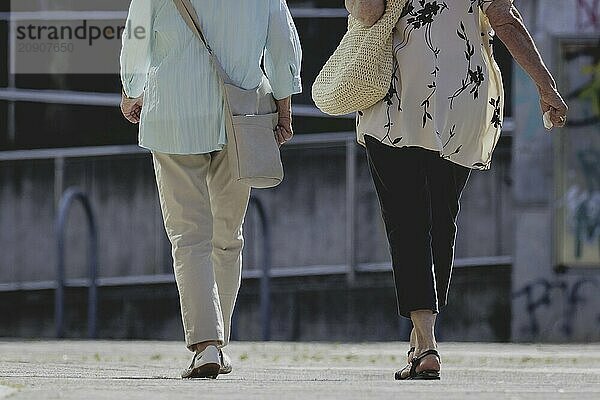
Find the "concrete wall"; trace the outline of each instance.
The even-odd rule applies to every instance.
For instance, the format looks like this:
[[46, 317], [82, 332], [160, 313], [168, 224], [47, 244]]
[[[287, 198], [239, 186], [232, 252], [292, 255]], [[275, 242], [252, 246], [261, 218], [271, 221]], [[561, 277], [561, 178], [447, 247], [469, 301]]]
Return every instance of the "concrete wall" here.
[[[98, 222], [99, 250], [101, 276], [118, 276], [162, 273], [165, 269], [164, 262], [168, 263], [168, 253], [164, 249], [161, 217], [153, 184], [153, 174], [147, 155], [122, 157], [67, 160], [65, 167], [64, 182], [65, 188], [74, 185], [83, 188], [90, 196]], [[56, 203], [54, 193], [54, 164], [50, 161], [20, 161], [0, 163], [0, 193], [2, 211], [0, 215], [0, 233], [4, 250], [0, 258], [0, 282], [16, 282], [55, 279], [56, 253], [56, 236], [54, 227], [56, 212]], [[78, 205], [72, 209], [66, 233], [67, 251], [67, 278], [84, 278], [87, 273], [86, 255], [87, 229], [82, 209]]]
[[[146, 155], [127, 156], [66, 160], [63, 187], [79, 186], [89, 195], [98, 220], [100, 276], [107, 277], [164, 273], [170, 273], [170, 252], [163, 228], [150, 158]], [[253, 192], [265, 204], [273, 235], [273, 266], [278, 267], [292, 267], [318, 265], [341, 265], [345, 263], [345, 154], [343, 148], [289, 149], [284, 152], [287, 180], [274, 190], [257, 190]], [[0, 162], [0, 233], [4, 251], [0, 253], [0, 283], [54, 279], [56, 253], [54, 181], [54, 167], [51, 161]], [[464, 193], [456, 257], [472, 257], [506, 255], [511, 253], [511, 205], [509, 180], [510, 160], [505, 149], [497, 155], [494, 171], [474, 172]], [[359, 263], [373, 263], [388, 262], [389, 256], [378, 205], [362, 148], [356, 147], [358, 155], [357, 178], [357, 232], [356, 249]], [[67, 278], [81, 278], [86, 276], [86, 226], [82, 209], [77, 206], [72, 209], [67, 230]], [[247, 240], [246, 266], [251, 269], [256, 263], [257, 247], [260, 243], [256, 229], [256, 219], [251, 211], [245, 228]]]
[[[79, 185], [89, 194], [98, 220], [99, 237], [100, 277], [171, 273], [170, 250], [163, 230], [150, 158], [145, 155], [66, 160], [63, 186]], [[273, 234], [273, 265], [280, 268], [319, 265], [343, 265], [345, 261], [345, 148], [329, 148], [291, 149], [284, 150], [286, 181], [276, 189], [255, 191], [266, 207]], [[342, 277], [274, 281], [274, 337], [323, 340], [383, 340], [400, 336], [390, 273], [361, 275], [356, 286], [348, 287]], [[0, 162], [0, 231], [3, 250], [0, 254], [0, 283], [51, 280], [55, 278], [56, 258], [54, 165], [49, 161]], [[463, 196], [456, 255], [461, 258], [511, 254], [511, 248], [510, 141], [508, 137], [498, 151], [492, 172], [474, 172]], [[509, 330], [508, 296], [510, 266], [488, 269], [465, 269], [455, 274], [450, 303], [442, 332], [449, 338], [471, 340], [507, 340]], [[179, 337], [179, 305], [171, 293], [175, 286], [165, 285], [161, 287], [100, 289], [101, 333], [103, 337]], [[378, 205], [367, 167], [363, 149], [357, 146], [357, 231], [356, 250], [359, 263], [383, 263], [390, 261]], [[52, 336], [52, 291], [0, 293], [6, 308], [0, 309], [0, 335]], [[82, 211], [77, 205], [72, 211], [67, 231], [67, 278], [86, 277], [86, 228]], [[259, 328], [256, 285], [247, 280], [239, 302], [240, 339], [258, 338]], [[69, 289], [67, 317], [69, 335], [78, 336], [85, 331], [85, 290]], [[256, 268], [259, 243], [255, 216], [250, 212], [245, 225], [246, 238], [245, 269]], [[165, 313], [152, 323], [154, 309]], [[296, 322], [297, 328], [286, 326], [291, 318]]]
[[[514, 77], [516, 134], [513, 149], [514, 203], [514, 258], [512, 288], [512, 339], [518, 341], [583, 341], [600, 340], [600, 268], [577, 269], [569, 268], [557, 274], [555, 268], [557, 264], [556, 249], [563, 244], [554, 235], [558, 213], [565, 201], [564, 193], [555, 193], [555, 187], [565, 167], [556, 163], [555, 153], [564, 151], [559, 135], [575, 134], [568, 130], [547, 134], [542, 127], [537, 91], [527, 76], [520, 68], [516, 68]], [[592, 1], [558, 0], [519, 2], [518, 5], [560, 87], [565, 87], [566, 83], [559, 67], [558, 38], [568, 35], [574, 37], [587, 35], [600, 39], [600, 4]], [[590, 141], [590, 150], [600, 151], [597, 135], [595, 140]], [[566, 92], [567, 102], [575, 102], [573, 93]], [[600, 124], [592, 125], [588, 128], [599, 134]], [[572, 106], [571, 115], [583, 112]], [[600, 206], [596, 196], [595, 208]], [[591, 240], [597, 240], [597, 232]], [[596, 171], [594, 179], [599, 179]]]
[[[398, 317], [391, 273], [371, 273], [358, 276], [355, 286], [349, 287], [343, 276], [302, 277], [279, 279], [273, 282], [272, 297], [271, 340], [300, 341], [380, 341], [406, 340], [409, 334], [409, 325], [406, 319]], [[510, 287], [510, 267], [458, 269], [454, 276], [448, 307], [441, 313], [437, 329], [439, 341], [507, 341], [510, 336], [510, 300], [506, 295]], [[183, 335], [177, 290], [174, 284], [101, 288], [99, 292], [98, 323], [98, 337], [105, 339], [158, 339], [183, 340]], [[0, 292], [0, 337], [47, 338], [54, 337], [53, 303], [53, 290], [28, 292]], [[236, 307], [233, 335], [236, 340], [262, 340], [258, 280], [246, 280], [243, 284]], [[86, 291], [82, 289], [67, 289], [66, 294], [65, 319], [65, 336], [69, 338], [82, 338], [87, 336]]]

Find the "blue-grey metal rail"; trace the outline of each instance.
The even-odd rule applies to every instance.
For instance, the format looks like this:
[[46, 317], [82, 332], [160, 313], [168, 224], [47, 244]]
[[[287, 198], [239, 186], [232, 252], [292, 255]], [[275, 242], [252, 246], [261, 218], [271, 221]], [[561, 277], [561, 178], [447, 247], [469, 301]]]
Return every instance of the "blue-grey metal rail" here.
[[74, 187], [70, 187], [64, 193], [59, 203], [57, 220], [56, 224], [57, 236], [57, 279], [55, 297], [55, 321], [56, 337], [60, 338], [64, 337], [64, 316], [65, 266], [65, 230], [70, 209], [75, 201], [79, 201], [82, 205], [86, 214], [89, 233], [88, 258], [89, 262], [88, 291], [88, 336], [91, 340], [97, 337], [97, 311], [98, 297], [97, 292], [98, 250], [97, 229], [94, 214], [88, 197], [81, 189]]
[[[92, 339], [97, 337], [98, 279], [98, 255], [97, 230], [93, 210], [86, 194], [78, 188], [72, 187], [66, 190], [60, 201], [57, 222], [57, 244], [58, 248], [56, 289], [55, 300], [55, 320], [56, 338], [64, 338], [64, 295], [66, 283], [65, 274], [65, 230], [70, 209], [76, 200], [81, 202], [86, 214], [89, 231], [89, 246], [88, 250], [89, 272], [87, 285], [88, 289], [88, 337]], [[262, 266], [262, 273], [260, 277], [260, 312], [262, 340], [269, 341], [271, 336], [271, 244], [270, 229], [265, 209], [260, 199], [251, 195], [250, 206], [255, 208], [259, 218], [262, 234], [262, 249], [259, 261]]]
[[262, 273], [260, 277], [260, 312], [262, 340], [269, 341], [271, 336], [271, 248], [271, 238], [269, 222], [262, 202], [256, 196], [251, 196], [250, 201], [250, 205], [256, 209], [259, 218], [262, 231], [262, 253], [259, 261], [262, 265]]
[[[59, 264], [56, 281], [36, 281], [0, 282], [0, 292], [39, 290], [56, 290], [56, 332], [59, 337], [63, 335], [64, 299], [65, 288], [89, 288], [88, 332], [90, 337], [96, 336], [97, 288], [119, 286], [175, 283], [173, 274], [160, 274], [135, 276], [97, 277], [97, 239], [96, 226], [89, 200], [84, 193], [76, 189], [70, 189], [65, 191], [58, 208], [57, 229], [59, 237]], [[263, 239], [260, 257], [261, 268], [248, 268], [243, 271], [242, 279], [260, 279], [261, 313], [262, 335], [267, 341], [270, 337], [270, 281], [275, 278], [332, 275], [346, 275], [349, 285], [353, 283], [355, 274], [392, 271], [389, 262], [379, 263], [359, 263], [353, 251], [353, 246], [356, 240], [355, 211], [357, 204], [354, 193], [356, 189], [356, 149], [354, 132], [332, 132], [325, 133], [297, 135], [285, 148], [346, 147], [346, 204], [349, 210], [345, 226], [347, 252], [346, 263], [339, 265], [310, 265], [290, 267], [274, 267], [271, 263], [271, 236], [270, 228], [264, 208], [258, 199], [251, 200], [251, 206], [256, 207], [261, 226]], [[86, 211], [90, 232], [90, 276], [86, 279], [66, 279], [64, 272], [64, 230], [70, 205], [77, 200], [81, 201]], [[63, 194], [62, 177], [64, 173], [64, 160], [72, 158], [102, 157], [120, 155], [146, 155], [148, 151], [134, 145], [57, 149], [50, 149], [19, 151], [0, 151], [0, 162], [47, 159], [54, 160], [55, 168], [55, 190], [58, 198]], [[513, 257], [507, 256], [460, 259], [455, 260], [455, 268], [511, 266]], [[232, 337], [236, 334], [232, 329]]]

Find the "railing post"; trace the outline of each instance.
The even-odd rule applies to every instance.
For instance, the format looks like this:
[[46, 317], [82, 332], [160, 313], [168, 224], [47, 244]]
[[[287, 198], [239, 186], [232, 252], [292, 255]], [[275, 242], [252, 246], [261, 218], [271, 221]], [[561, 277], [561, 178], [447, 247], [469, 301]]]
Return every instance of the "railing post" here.
[[78, 200], [82, 205], [86, 214], [89, 232], [88, 258], [89, 266], [88, 314], [88, 338], [97, 338], [97, 273], [98, 267], [97, 230], [95, 220], [90, 202], [86, 194], [76, 187], [71, 187], [66, 190], [59, 203], [57, 220], [56, 224], [57, 238], [57, 284], [55, 296], [55, 321], [56, 337], [61, 339], [64, 335], [64, 299], [65, 277], [65, 228], [69, 211], [74, 201]]
[[57, 156], [54, 160], [54, 200], [55, 198], [54, 205], [56, 209], [58, 209], [60, 201], [63, 195], [64, 183], [65, 157]]
[[356, 146], [354, 138], [346, 140], [346, 225], [345, 229], [346, 235], [345, 241], [346, 249], [347, 281], [350, 286], [355, 282], [356, 256], [356, 229], [355, 225], [356, 215], [356, 163], [357, 159], [356, 152]]
[[[8, 47], [9, 45], [8, 55], [9, 59], [8, 64], [9, 69], [8, 74], [8, 82], [7, 89], [16, 89], [16, 51], [17, 49], [15, 36], [13, 33], [16, 29], [17, 22], [11, 19], [9, 22], [9, 33]], [[16, 105], [15, 101], [9, 101], [7, 103], [7, 132], [10, 145], [14, 145], [16, 142]]]
[[261, 325], [262, 341], [269, 341], [271, 336], [271, 332], [270, 328], [271, 324], [271, 238], [270, 227], [268, 223], [265, 210], [263, 204], [258, 198], [251, 196], [250, 200], [250, 204], [256, 208], [263, 232], [262, 245], [262, 255], [261, 259], [262, 267], [262, 272], [260, 280], [260, 305]]

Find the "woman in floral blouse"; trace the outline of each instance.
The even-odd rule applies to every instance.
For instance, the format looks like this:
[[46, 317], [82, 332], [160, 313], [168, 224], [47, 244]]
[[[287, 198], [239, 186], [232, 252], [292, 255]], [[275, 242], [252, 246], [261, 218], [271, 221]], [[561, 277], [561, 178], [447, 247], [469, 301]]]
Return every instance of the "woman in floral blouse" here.
[[[368, 161], [379, 198], [391, 253], [398, 304], [399, 314], [412, 320], [408, 365], [395, 374], [396, 379], [439, 379], [440, 361], [434, 331], [436, 316], [440, 308], [446, 304], [453, 262], [456, 225], [460, 197], [472, 169], [489, 170], [493, 152], [501, 132], [503, 116], [504, 94], [501, 73], [494, 59], [492, 41], [494, 34], [498, 35], [515, 59], [531, 77], [538, 87], [542, 114], [547, 114], [554, 127], [565, 125], [567, 107], [557, 90], [555, 82], [545, 65], [512, 0], [407, 0], [394, 33], [395, 66], [388, 94], [383, 100], [357, 115], [358, 142], [366, 146]], [[372, 25], [383, 14], [384, 0], [346, 0], [346, 8], [365, 25]]]

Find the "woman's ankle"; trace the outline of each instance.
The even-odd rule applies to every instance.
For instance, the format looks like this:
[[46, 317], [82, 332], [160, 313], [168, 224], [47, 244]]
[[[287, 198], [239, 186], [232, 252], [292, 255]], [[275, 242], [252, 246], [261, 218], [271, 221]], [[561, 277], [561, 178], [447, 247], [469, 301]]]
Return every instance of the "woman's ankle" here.
[[427, 350], [432, 350], [437, 348], [437, 345], [435, 335], [435, 324], [437, 315], [430, 310], [417, 310], [411, 312], [410, 316], [415, 329], [417, 346], [416, 349], [415, 356], [419, 356], [423, 352]]
[[208, 346], [213, 345], [217, 347], [221, 344], [220, 343], [219, 341], [212, 340], [210, 341], [206, 341], [198, 343], [195, 344], [191, 346], [193, 351], [197, 353], [199, 353], [205, 350]]

